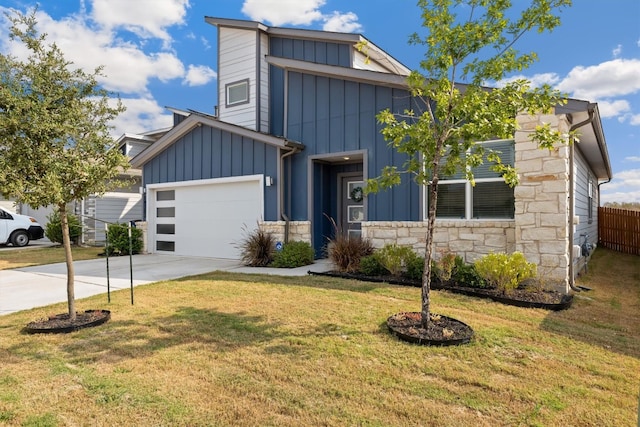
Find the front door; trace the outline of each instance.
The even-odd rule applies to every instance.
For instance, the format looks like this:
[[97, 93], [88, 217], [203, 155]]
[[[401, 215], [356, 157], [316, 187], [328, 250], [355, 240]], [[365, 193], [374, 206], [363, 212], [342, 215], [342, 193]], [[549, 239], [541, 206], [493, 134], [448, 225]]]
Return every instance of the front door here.
[[350, 237], [361, 237], [361, 224], [365, 219], [364, 196], [363, 192], [364, 186], [363, 178], [362, 174], [351, 174], [347, 175], [341, 175], [340, 180], [339, 202], [340, 210], [339, 226], [342, 231]]

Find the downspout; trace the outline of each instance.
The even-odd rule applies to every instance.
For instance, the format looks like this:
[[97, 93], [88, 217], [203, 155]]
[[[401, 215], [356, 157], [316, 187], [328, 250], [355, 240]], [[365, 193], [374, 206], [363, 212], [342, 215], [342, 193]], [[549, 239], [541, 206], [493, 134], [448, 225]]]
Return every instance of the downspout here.
[[[290, 219], [285, 212], [285, 204], [284, 200], [285, 190], [285, 180], [281, 178], [283, 178], [284, 174], [285, 162], [285, 158], [293, 155], [301, 151], [298, 147], [295, 147], [290, 151], [281, 156], [281, 167], [280, 188], [281, 193], [280, 202], [280, 212], [281, 218], [285, 221], [284, 238], [284, 244], [288, 243], [289, 239], [289, 233]], [[291, 179], [291, 165], [289, 165], [286, 183], [290, 185]], [[289, 200], [291, 197], [291, 190], [287, 194]]]
[[[569, 149], [569, 186], [569, 237], [570, 249], [569, 276], [569, 285], [572, 290], [578, 292], [583, 290], [575, 286], [574, 265], [574, 218], [575, 212], [574, 205], [575, 197], [574, 192], [575, 190], [574, 175], [575, 140], [571, 137]], [[593, 104], [588, 105], [588, 111], [589, 117], [585, 120], [571, 126], [568, 132], [572, 132], [583, 126], [592, 122], [595, 118]]]

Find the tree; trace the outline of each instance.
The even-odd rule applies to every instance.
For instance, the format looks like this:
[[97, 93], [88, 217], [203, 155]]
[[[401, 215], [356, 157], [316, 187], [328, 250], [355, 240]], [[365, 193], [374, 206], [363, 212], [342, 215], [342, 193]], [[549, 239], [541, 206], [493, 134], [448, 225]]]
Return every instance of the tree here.
[[61, 221], [67, 270], [67, 294], [70, 321], [75, 321], [74, 274], [68, 223], [67, 205], [74, 200], [79, 200], [94, 194], [101, 195], [112, 187], [125, 184], [116, 177], [128, 167], [127, 157], [112, 147], [113, 141], [108, 132], [110, 123], [124, 108], [119, 100], [115, 107], [110, 106], [107, 92], [99, 87], [97, 78], [102, 75], [100, 67], [90, 74], [80, 69], [74, 69], [71, 62], [66, 61], [60, 49], [54, 44], [46, 44], [46, 34], [37, 34], [35, 10], [27, 16], [18, 12], [7, 16], [11, 23], [10, 38], [23, 44], [30, 54], [24, 62], [10, 55], [0, 55], [0, 191], [6, 197], [12, 197], [35, 208], [53, 205], [57, 211]]
[[[421, 111], [406, 111], [402, 114], [395, 114], [389, 110], [381, 111], [376, 118], [383, 127], [381, 132], [390, 145], [400, 153], [407, 154], [407, 160], [401, 169], [389, 166], [384, 168], [380, 176], [368, 181], [367, 191], [374, 192], [400, 184], [402, 174], [410, 174], [418, 184], [429, 186], [429, 200], [424, 272], [422, 279], [422, 325], [426, 330], [430, 317], [430, 280], [439, 178], [462, 171], [473, 185], [473, 169], [486, 161], [491, 162], [494, 171], [502, 174], [506, 183], [513, 187], [519, 182], [514, 167], [502, 163], [498, 152], [483, 149], [477, 142], [493, 139], [511, 139], [517, 130], [516, 113], [548, 113], [554, 106], [566, 102], [562, 94], [547, 85], [534, 89], [525, 78], [512, 81], [494, 89], [485, 88], [486, 82], [501, 82], [512, 72], [519, 72], [529, 67], [537, 58], [535, 53], [519, 53], [513, 46], [525, 33], [535, 30], [539, 32], [551, 31], [561, 23], [556, 13], [570, 4], [570, 0], [533, 0], [518, 13], [509, 0], [418, 0], [424, 26], [427, 31], [426, 37], [415, 33], [410, 38], [410, 43], [427, 47], [425, 56], [420, 64], [422, 71], [413, 71], [407, 79], [409, 90], [423, 107]], [[562, 135], [548, 126], [541, 126], [532, 133], [531, 138], [543, 148], [551, 148], [557, 143], [566, 141], [568, 135]]]

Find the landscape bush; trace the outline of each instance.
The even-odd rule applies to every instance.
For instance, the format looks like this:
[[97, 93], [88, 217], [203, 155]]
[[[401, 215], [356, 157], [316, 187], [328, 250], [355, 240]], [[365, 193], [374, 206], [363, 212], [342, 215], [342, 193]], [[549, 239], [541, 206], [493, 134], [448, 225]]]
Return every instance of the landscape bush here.
[[521, 281], [537, 276], [537, 268], [535, 264], [527, 262], [525, 256], [520, 252], [515, 252], [511, 254], [501, 253], [494, 253], [488, 254], [479, 259], [474, 263], [477, 273], [490, 285], [494, 286], [501, 291], [505, 293], [517, 288]]
[[[59, 214], [56, 210], [46, 217], [48, 221], [45, 227], [45, 236], [52, 242], [62, 244], [63, 240], [62, 235], [62, 229]], [[75, 215], [67, 214], [68, 220], [70, 239], [73, 244], [77, 244], [82, 233], [82, 227], [78, 218]]]
[[240, 250], [241, 256], [241, 261], [245, 266], [262, 267], [269, 265], [273, 260], [275, 248], [275, 238], [269, 233], [262, 230], [259, 226], [255, 229], [250, 231], [243, 227], [244, 237], [236, 246]]
[[356, 272], [359, 270], [361, 259], [373, 253], [373, 247], [370, 240], [359, 237], [350, 237], [337, 231], [334, 238], [329, 241], [327, 247], [327, 256], [340, 272]]
[[477, 272], [474, 264], [466, 264], [461, 256], [456, 256], [454, 262], [454, 268], [452, 274], [452, 278], [455, 283], [461, 286], [464, 286], [478, 288], [483, 288], [487, 287], [487, 284]]
[[387, 244], [382, 248], [375, 251], [374, 254], [380, 264], [392, 275], [398, 277], [406, 274], [408, 270], [408, 265], [418, 262], [416, 261], [421, 258], [415, 253], [411, 247], [403, 246], [399, 246], [395, 244]]
[[[130, 255], [130, 246], [128, 228], [128, 224], [110, 224], [107, 231], [108, 243], [106, 251], [109, 255]], [[143, 233], [141, 229], [133, 227], [131, 227], [131, 254], [137, 254], [141, 252], [143, 247]]]
[[361, 258], [360, 263], [359, 272], [365, 275], [370, 276], [381, 276], [389, 274], [389, 271], [380, 263], [375, 255], [369, 255]]
[[293, 268], [311, 264], [314, 262], [314, 251], [310, 243], [302, 241], [291, 241], [283, 245], [282, 250], [275, 252], [271, 266], [279, 268]]

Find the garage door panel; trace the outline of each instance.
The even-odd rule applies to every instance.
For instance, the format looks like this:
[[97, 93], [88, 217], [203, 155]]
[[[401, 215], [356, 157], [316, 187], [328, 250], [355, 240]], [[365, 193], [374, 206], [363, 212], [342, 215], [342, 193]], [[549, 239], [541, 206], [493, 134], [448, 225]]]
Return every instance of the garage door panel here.
[[[175, 218], [154, 218], [156, 224], [166, 224], [175, 223], [175, 235], [157, 234], [155, 238], [154, 247], [158, 247], [155, 243], [159, 241], [175, 241], [174, 253], [179, 255], [200, 256], [237, 259], [241, 256], [235, 247], [242, 237], [242, 231], [245, 226], [252, 227], [262, 216], [263, 208], [262, 181], [258, 179], [246, 180], [239, 182], [230, 182], [226, 180], [220, 183], [175, 187]], [[166, 201], [162, 201], [162, 206], [169, 207]]]

